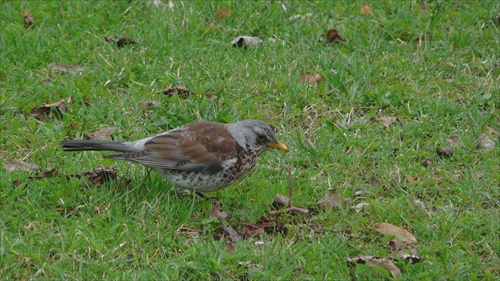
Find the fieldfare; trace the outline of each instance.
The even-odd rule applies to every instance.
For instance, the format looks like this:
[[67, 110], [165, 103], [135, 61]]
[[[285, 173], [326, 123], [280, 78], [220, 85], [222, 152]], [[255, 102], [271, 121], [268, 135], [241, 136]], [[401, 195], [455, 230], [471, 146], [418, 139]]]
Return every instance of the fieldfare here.
[[228, 124], [212, 122], [203, 122], [191, 123], [154, 136], [131, 142], [123, 142], [92, 140], [64, 140], [59, 144], [67, 151], [114, 151], [119, 153], [103, 157], [108, 158], [135, 162], [151, 168], [176, 185], [176, 191], [180, 194], [184, 188], [200, 192], [210, 192], [222, 189], [248, 174], [256, 165], [259, 157], [262, 153], [272, 148], [287, 152], [288, 148], [284, 144], [277, 141], [273, 128], [269, 125], [259, 120], [246, 120]]

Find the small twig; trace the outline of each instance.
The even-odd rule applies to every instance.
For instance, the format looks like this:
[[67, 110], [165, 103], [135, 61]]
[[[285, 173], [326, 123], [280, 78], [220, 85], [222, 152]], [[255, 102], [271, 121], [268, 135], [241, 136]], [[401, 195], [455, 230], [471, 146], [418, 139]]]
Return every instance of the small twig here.
[[289, 197], [288, 208], [291, 208], [292, 206], [293, 187], [293, 177], [291, 172], [288, 166], [287, 165], [283, 165], [283, 167], [287, 172], [289, 176]]

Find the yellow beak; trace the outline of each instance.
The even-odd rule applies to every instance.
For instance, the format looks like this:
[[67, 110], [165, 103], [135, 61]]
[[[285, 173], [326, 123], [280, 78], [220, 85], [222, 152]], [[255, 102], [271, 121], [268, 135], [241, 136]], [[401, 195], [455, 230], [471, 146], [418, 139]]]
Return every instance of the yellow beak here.
[[287, 152], [288, 150], [287, 146], [285, 144], [278, 142], [274, 143], [269, 143], [269, 147], [273, 148], [274, 149], [278, 149], [284, 152]]

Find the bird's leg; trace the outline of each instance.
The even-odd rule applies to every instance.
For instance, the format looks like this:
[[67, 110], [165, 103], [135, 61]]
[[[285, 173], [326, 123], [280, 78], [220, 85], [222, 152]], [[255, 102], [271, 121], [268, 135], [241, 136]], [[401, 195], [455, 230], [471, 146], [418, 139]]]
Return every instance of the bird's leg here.
[[195, 194], [199, 196], [204, 199], [205, 199], [208, 197], [203, 194], [203, 193], [195, 191]]
[[[175, 187], [176, 191], [176, 195], [177, 194], [179, 198], [183, 198], [184, 196], [185, 189], [181, 187], [177, 186]], [[200, 192], [194, 191], [193, 191], [194, 193], [204, 199], [208, 197], [207, 196]]]

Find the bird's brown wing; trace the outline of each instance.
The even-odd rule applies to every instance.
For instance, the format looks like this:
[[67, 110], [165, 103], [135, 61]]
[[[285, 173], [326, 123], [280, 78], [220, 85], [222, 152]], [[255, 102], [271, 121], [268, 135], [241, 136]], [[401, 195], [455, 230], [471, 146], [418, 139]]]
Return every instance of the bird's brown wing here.
[[211, 122], [200, 122], [186, 125], [162, 134], [153, 137], [144, 144], [144, 150], [136, 153], [130, 154], [127, 160], [137, 162], [152, 167], [166, 168], [170, 169], [204, 171], [209, 173], [213, 173], [222, 170], [225, 164], [235, 161], [237, 156], [236, 143], [224, 124]]

